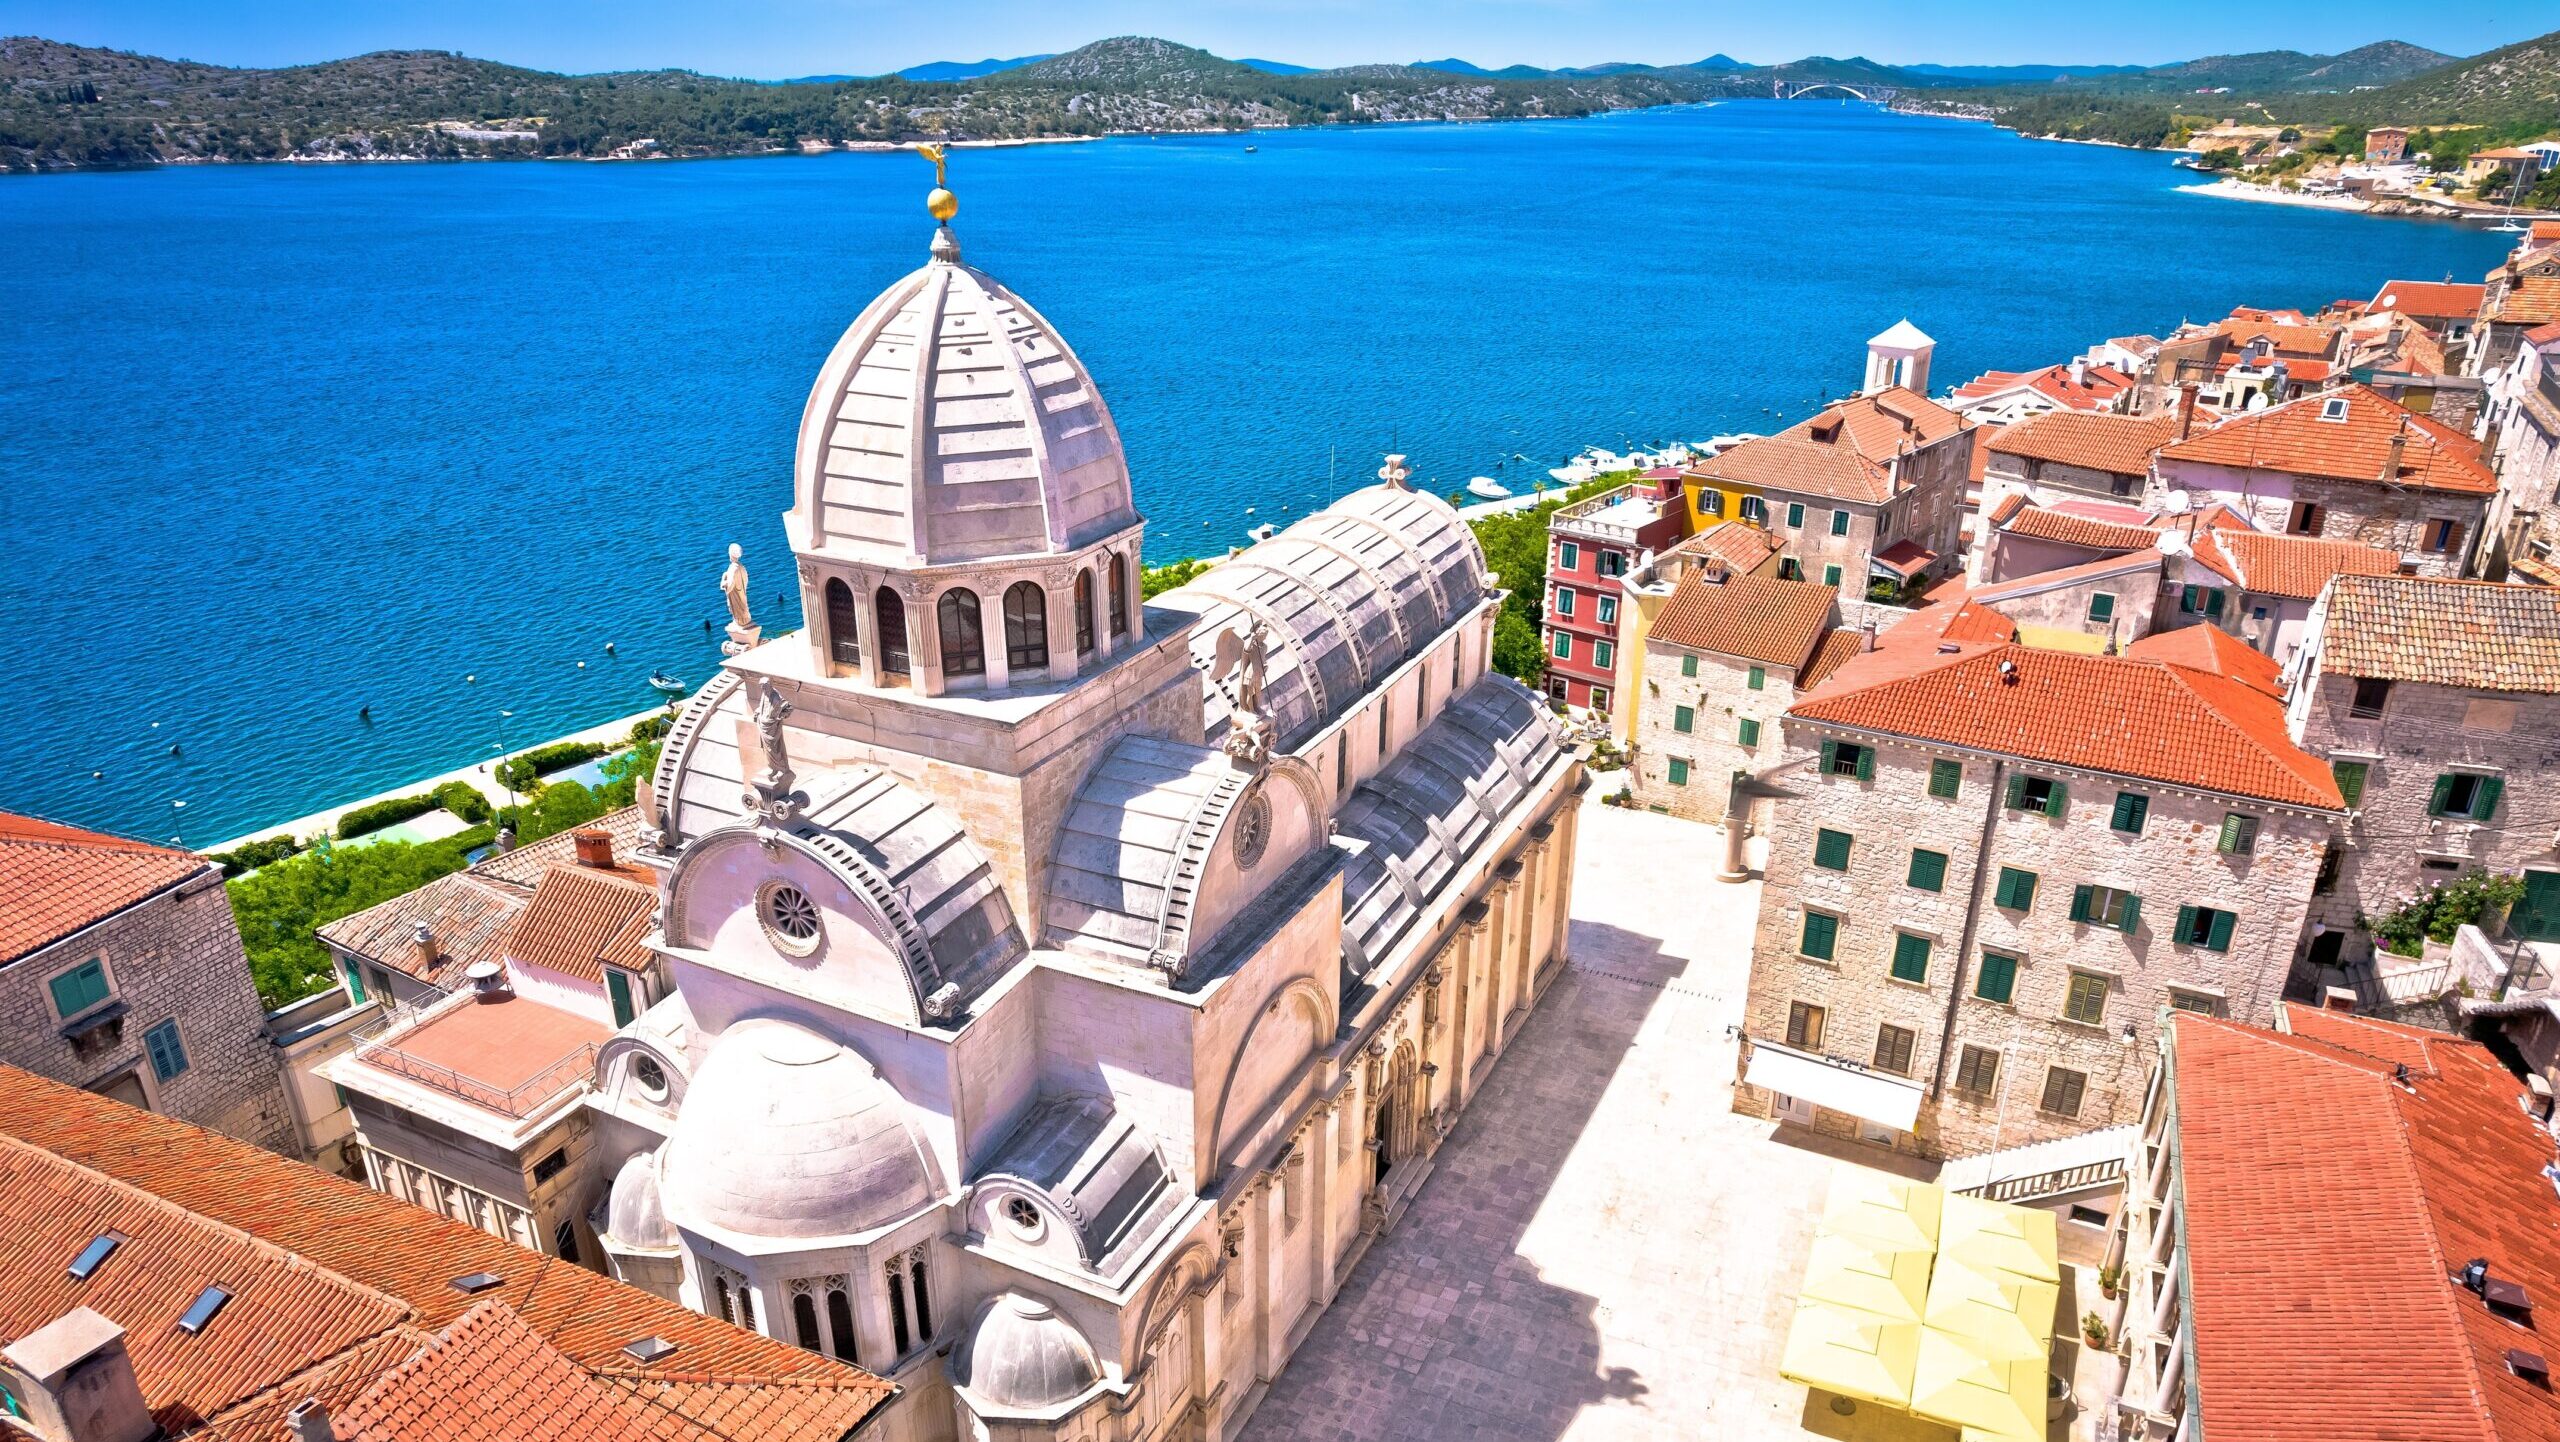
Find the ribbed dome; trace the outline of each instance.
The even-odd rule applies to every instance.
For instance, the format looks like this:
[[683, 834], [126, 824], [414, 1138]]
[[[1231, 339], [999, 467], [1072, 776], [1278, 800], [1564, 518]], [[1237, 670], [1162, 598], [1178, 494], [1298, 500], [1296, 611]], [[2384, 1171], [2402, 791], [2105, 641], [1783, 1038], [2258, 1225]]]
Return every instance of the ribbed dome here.
[[663, 1164], [665, 1213], [678, 1226], [695, 1230], [720, 1229], [757, 1238], [794, 1239], [838, 1236], [865, 1231], [908, 1215], [936, 1194], [922, 1144], [897, 1093], [859, 1054], [790, 1022], [761, 1017], [741, 1022], [722, 1034], [689, 1085]]
[[937, 259], [893, 284], [868, 306], [839, 340], [816, 381], [801, 424], [790, 530], [794, 549], [877, 563], [929, 565], [1058, 552], [1100, 539], [1137, 522], [1123, 447], [1111, 417], [1088, 372], [1045, 319], [991, 277], [957, 261], [957, 246], [936, 243]]
[[654, 1250], [672, 1250], [680, 1244], [677, 1232], [666, 1218], [662, 1200], [656, 1153], [642, 1153], [629, 1158], [617, 1172], [607, 1198], [607, 1246]]
[[953, 1380], [977, 1402], [1019, 1411], [1045, 1410], [1075, 1399], [1099, 1380], [1100, 1372], [1093, 1350], [1081, 1332], [1044, 1301], [1016, 1292], [1003, 1292], [988, 1303], [978, 1322], [951, 1362]]

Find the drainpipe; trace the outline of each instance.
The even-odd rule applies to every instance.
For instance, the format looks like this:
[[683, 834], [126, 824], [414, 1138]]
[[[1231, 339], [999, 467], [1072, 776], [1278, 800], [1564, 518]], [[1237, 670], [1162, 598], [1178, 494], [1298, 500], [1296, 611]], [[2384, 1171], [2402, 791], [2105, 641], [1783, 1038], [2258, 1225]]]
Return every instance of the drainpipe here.
[[2006, 761], [1993, 762], [1985, 814], [1977, 845], [1975, 870], [1949, 982], [1950, 994], [1942, 1029], [1937, 1062], [1928, 1094], [1934, 1099], [1943, 1096], [1949, 1063], [1953, 1053], [1957, 1016], [1965, 990], [1968, 968], [1985, 892], [1985, 878], [1990, 872], [1993, 839], [2001, 808], [2005, 779]]

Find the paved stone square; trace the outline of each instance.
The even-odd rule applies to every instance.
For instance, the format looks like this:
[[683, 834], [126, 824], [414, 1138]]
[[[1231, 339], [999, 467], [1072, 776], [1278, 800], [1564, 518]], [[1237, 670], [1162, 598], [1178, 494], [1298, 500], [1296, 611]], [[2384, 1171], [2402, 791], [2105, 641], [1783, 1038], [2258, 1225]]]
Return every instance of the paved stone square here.
[[1721, 836], [1710, 826], [1596, 805], [1583, 818], [1571, 936], [1572, 969], [1556, 982], [1447, 1143], [1410, 1211], [1364, 1259], [1247, 1426], [1251, 1442], [1349, 1442], [1385, 1438], [1464, 1442], [1685, 1438], [1952, 1439], [1952, 1432], [1865, 1407], [1843, 1419], [1774, 1372], [1809, 1237], [1840, 1154], [1728, 1110], [1758, 885], [1712, 882]]

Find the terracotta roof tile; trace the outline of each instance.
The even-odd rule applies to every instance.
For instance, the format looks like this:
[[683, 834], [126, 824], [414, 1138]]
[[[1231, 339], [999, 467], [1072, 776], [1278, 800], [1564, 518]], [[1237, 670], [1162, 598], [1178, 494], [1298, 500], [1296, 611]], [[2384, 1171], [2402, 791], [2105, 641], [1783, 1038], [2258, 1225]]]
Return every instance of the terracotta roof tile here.
[[2029, 418], [2004, 429], [1988, 446], [1996, 453], [2126, 475], [2147, 475], [2153, 453], [2176, 436], [2179, 423], [2174, 413], [2135, 418], [2113, 414], [2059, 411]]
[[[318, 927], [314, 934], [326, 944], [427, 983], [449, 989], [470, 965], [501, 959], [503, 939], [526, 904], [524, 896], [511, 887], [493, 884], [474, 870], [441, 876], [415, 889]], [[428, 926], [435, 942], [432, 957], [421, 954], [414, 941], [420, 924]]]
[[1995, 519], [1995, 527], [2004, 532], [2097, 550], [2118, 552], [2151, 549], [2159, 541], [2159, 533], [2147, 525], [2095, 520], [2052, 507], [2029, 505], [2017, 508], [2004, 519]]
[[[576, 832], [567, 830], [492, 856], [472, 867], [473, 874], [530, 893], [550, 867], [575, 861]], [[645, 824], [636, 805], [609, 812], [578, 830], [601, 830], [609, 835], [618, 866], [630, 867], [633, 854], [642, 844]]]
[[655, 889], [602, 869], [571, 863], [550, 867], [504, 939], [502, 950], [508, 959], [600, 984], [606, 962], [633, 971], [647, 969], [650, 955], [641, 941], [651, 927], [657, 900]]
[[2315, 599], [2332, 578], [2343, 575], [2394, 575], [2400, 570], [2398, 553], [2361, 542], [2275, 534], [2233, 529], [2211, 532], [2211, 540], [2239, 572], [2234, 578], [2251, 592], [2304, 600]]
[[1891, 498], [1888, 463], [1903, 451], [1934, 444], [1967, 429], [1963, 418], [1912, 390], [1896, 387], [1835, 402], [1816, 415], [1777, 434], [1746, 441], [1691, 467], [1689, 475], [1762, 488], [1875, 504]]
[[1755, 573], [1782, 549], [1776, 537], [1765, 529], [1739, 520], [1728, 520], [1713, 525], [1677, 545], [1670, 554], [1720, 557], [1736, 571], [1745, 575]]
[[1795, 686], [1799, 693], [1809, 691], [1827, 680], [1852, 658], [1859, 654], [1863, 639], [1861, 632], [1845, 629], [1834, 629], [1825, 634], [1812, 656], [1798, 674]]
[[332, 1420], [341, 1442], [521, 1442], [535, 1438], [574, 1438], [581, 1442], [691, 1442], [707, 1434], [674, 1413], [650, 1405], [576, 1367], [509, 1307], [494, 1301], [472, 1307], [441, 1336], [376, 1381]]
[[[2350, 385], [2245, 414], [2161, 451], [2162, 462], [2188, 462], [2382, 484], [2395, 436], [2403, 439], [2395, 483], [2425, 489], [2485, 495], [2496, 491], [2496, 479], [2480, 459], [2478, 443], [2409, 412], [2365, 385]], [[2344, 419], [2324, 419], [2324, 408], [2340, 400], [2346, 403]]]
[[2024, 372], [1990, 371], [1956, 388], [1951, 397], [1960, 403], [1976, 403], [2018, 390], [2029, 390], [2069, 410], [2088, 412], [2101, 410], [2133, 386], [2132, 378], [2104, 364], [2084, 366], [2080, 380], [2074, 382], [2069, 364], [2059, 364]]
[[2321, 634], [2320, 669], [2325, 673], [2517, 692], [2560, 693], [2560, 593], [2541, 587], [2417, 577], [2341, 576], [2329, 591]]
[[2201, 623], [2140, 637], [2124, 649], [2126, 655], [2224, 676], [2277, 699], [2283, 697], [2282, 669], [2275, 660], [2213, 624]]
[[1832, 626], [1837, 593], [1832, 587], [1768, 577], [1733, 575], [1714, 583], [1694, 573], [1684, 577], [1653, 623], [1651, 638], [1674, 646], [1802, 670], [1825, 631]]
[[2384, 283], [2368, 306], [2369, 312], [2395, 311], [2422, 318], [2471, 320], [2479, 314], [2486, 292], [2485, 284], [2392, 280]]
[[2504, 324], [2538, 325], [2560, 319], [2560, 276], [2526, 276], [2512, 283], [2485, 319]]
[[211, 864], [188, 852], [21, 815], [0, 812], [0, 926], [0, 963], [12, 961], [206, 871]]

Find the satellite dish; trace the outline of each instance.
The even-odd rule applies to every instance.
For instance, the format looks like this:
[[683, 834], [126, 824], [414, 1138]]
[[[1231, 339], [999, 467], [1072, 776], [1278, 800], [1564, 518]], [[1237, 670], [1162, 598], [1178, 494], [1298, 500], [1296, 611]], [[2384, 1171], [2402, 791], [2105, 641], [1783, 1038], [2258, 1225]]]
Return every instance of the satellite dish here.
[[2182, 488], [2169, 490], [2163, 498], [2163, 510], [2169, 515], [2185, 515], [2190, 513], [2193, 508], [2193, 499], [2189, 491]]
[[2175, 532], [2163, 532], [2154, 544], [2156, 548], [2161, 554], [2171, 557], [2182, 557], [2192, 554], [2192, 545], [2185, 535]]

